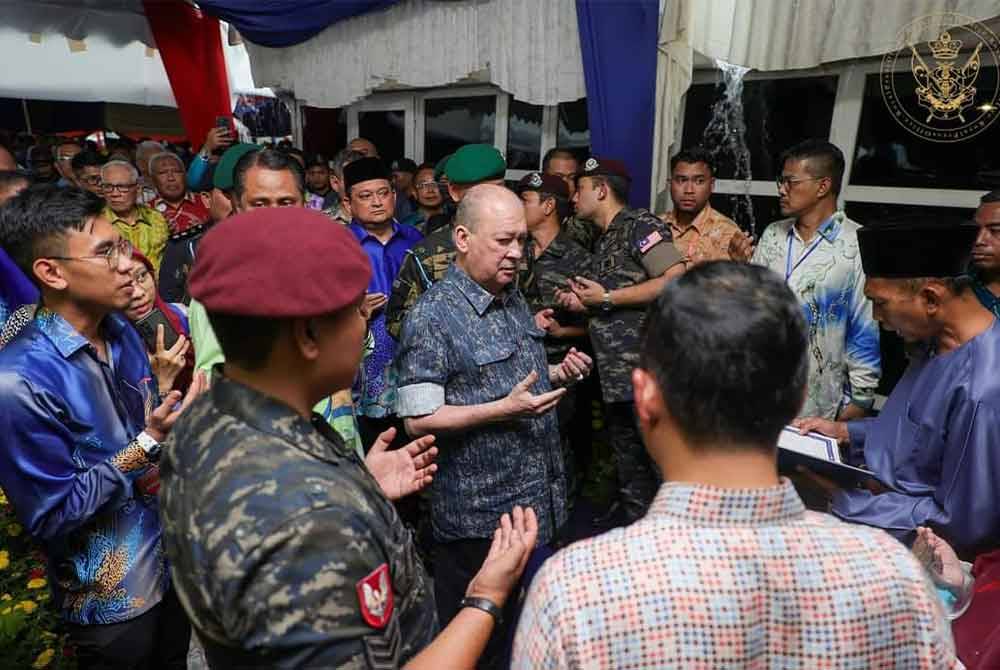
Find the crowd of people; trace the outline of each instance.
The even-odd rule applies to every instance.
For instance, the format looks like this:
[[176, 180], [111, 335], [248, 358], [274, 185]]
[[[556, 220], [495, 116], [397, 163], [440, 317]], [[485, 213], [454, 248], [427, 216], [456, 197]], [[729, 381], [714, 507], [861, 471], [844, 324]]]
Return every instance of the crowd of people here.
[[[781, 155], [776, 186], [782, 215], [758, 239], [712, 207], [714, 160], [706, 147], [686, 147], [671, 160], [671, 210], [659, 216], [628, 205], [631, 176], [622, 161], [552, 148], [539, 170], [508, 183], [505, 158], [493, 145], [467, 144], [435, 164], [382, 159], [374, 142], [357, 137], [333, 158], [241, 142], [217, 126], [194, 155], [151, 141], [98, 148], [59, 138], [0, 153], [0, 486], [48, 560], [52, 594], [82, 668], [184, 668], [191, 643], [202, 646], [210, 667], [607, 668], [905, 668], [1000, 667], [1000, 373], [1000, 190], [984, 195], [972, 222], [931, 217], [859, 224], [839, 204], [845, 157], [827, 140], [806, 139]], [[788, 426], [834, 438], [845, 462], [869, 473], [849, 488], [810, 468], [779, 469], [776, 443]], [[613, 456], [614, 502], [586, 521], [585, 540], [569, 533], [591, 459], [595, 405]], [[883, 404], [875, 402], [881, 376], [880, 332], [893, 331], [907, 344], [908, 368]]]

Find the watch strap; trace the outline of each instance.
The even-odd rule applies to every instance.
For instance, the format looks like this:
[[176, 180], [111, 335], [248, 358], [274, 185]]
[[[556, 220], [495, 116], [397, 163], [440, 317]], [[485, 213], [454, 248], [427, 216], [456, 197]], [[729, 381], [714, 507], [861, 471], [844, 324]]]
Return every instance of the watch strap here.
[[469, 607], [481, 610], [489, 614], [494, 618], [496, 625], [500, 625], [503, 619], [502, 609], [495, 603], [487, 598], [473, 597], [464, 597], [460, 604], [462, 608]]
[[135, 441], [143, 450], [150, 459], [154, 460], [159, 456], [161, 448], [161, 444], [144, 431], [142, 431], [136, 436]]

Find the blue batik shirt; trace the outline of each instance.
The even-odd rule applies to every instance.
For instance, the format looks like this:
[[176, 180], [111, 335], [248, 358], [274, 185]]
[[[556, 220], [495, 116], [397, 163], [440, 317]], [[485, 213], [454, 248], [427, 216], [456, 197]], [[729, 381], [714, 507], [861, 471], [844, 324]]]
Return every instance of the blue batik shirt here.
[[808, 328], [809, 369], [806, 400], [800, 416], [818, 416], [834, 420], [842, 406], [850, 402], [866, 409], [872, 407], [881, 372], [878, 324], [873, 319], [871, 303], [864, 294], [865, 275], [862, 268], [857, 236], [858, 225], [839, 210], [823, 223], [809, 242], [804, 242], [794, 226], [794, 218], [771, 223], [765, 231], [753, 255], [753, 263], [765, 266], [781, 275], [802, 305]]
[[[386, 331], [385, 309], [376, 313], [369, 322], [370, 331], [374, 339], [374, 348], [371, 354], [364, 359], [353, 389], [355, 408], [359, 415], [376, 418], [386, 417], [394, 412], [396, 385], [390, 368], [396, 349], [396, 341]], [[358, 240], [370, 261], [372, 274], [368, 289], [368, 293], [381, 293], [388, 297], [391, 293], [393, 282], [401, 267], [407, 251], [423, 238], [415, 228], [400, 224], [394, 220], [392, 224], [393, 235], [384, 244], [368, 232], [355, 219], [348, 227]]]
[[158, 403], [157, 384], [151, 373], [145, 345], [137, 333], [119, 313], [106, 316], [102, 326], [109, 362], [101, 362], [94, 347], [62, 317], [43, 308], [23, 331], [0, 353], [0, 483], [23, 525], [46, 552], [54, 600], [66, 621], [81, 625], [118, 623], [137, 617], [160, 601], [169, 582], [161, 544], [161, 529], [156, 496], [139, 493], [134, 483], [154, 466], [134, 438], [143, 430], [150, 411]]
[[[399, 389], [396, 414], [405, 418], [432, 414], [442, 406], [472, 406], [500, 400], [534, 370], [539, 377], [529, 391], [537, 395], [551, 390], [544, 342], [545, 332], [537, 328], [527, 303], [520, 291], [512, 287], [495, 296], [484, 289], [453, 264], [443, 277], [424, 294], [403, 323], [397, 359]], [[438, 435], [438, 469], [431, 487], [431, 518], [435, 539], [444, 542], [467, 539], [491, 538], [501, 516], [517, 505], [533, 507], [539, 519], [539, 544], [548, 543], [566, 520], [566, 481], [555, 410], [540, 416], [518, 418], [479, 426], [459, 433]]]

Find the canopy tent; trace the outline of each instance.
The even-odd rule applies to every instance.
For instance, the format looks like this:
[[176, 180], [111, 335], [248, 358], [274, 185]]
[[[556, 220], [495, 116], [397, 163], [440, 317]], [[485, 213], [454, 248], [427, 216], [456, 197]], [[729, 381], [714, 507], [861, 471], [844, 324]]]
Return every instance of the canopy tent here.
[[[0, 31], [0, 60], [18, 67], [7, 67], [0, 81], [0, 97], [34, 100], [70, 100], [80, 102], [100, 102], [178, 108], [178, 103], [164, 59], [164, 49], [183, 52], [197, 47], [197, 36], [189, 30], [157, 48], [153, 30], [142, 0], [0, 0], [0, 11], [5, 16]], [[213, 18], [205, 30], [217, 32], [213, 47], [220, 49], [228, 100], [216, 114], [231, 111], [239, 95], [274, 96], [272, 90], [254, 86], [247, 50], [241, 41], [229, 45], [227, 25], [217, 25]], [[130, 132], [130, 125], [155, 127], [162, 136], [175, 136], [180, 130], [176, 121], [167, 121], [163, 111], [155, 123], [149, 123], [153, 109], [131, 123], [123, 111], [136, 109], [109, 105], [107, 114], [119, 123], [123, 132]], [[154, 9], [168, 12], [175, 20], [195, 11], [188, 5], [179, 1], [150, 3]], [[201, 132], [192, 133], [188, 123], [184, 123], [193, 142], [198, 142], [215, 119], [211, 112], [202, 111], [199, 116]], [[191, 78], [191, 71], [178, 72], [175, 66], [175, 79], [184, 80]], [[190, 24], [181, 20], [177, 28], [189, 28]], [[193, 84], [199, 85], [196, 71]], [[161, 41], [169, 37], [160, 32]]]

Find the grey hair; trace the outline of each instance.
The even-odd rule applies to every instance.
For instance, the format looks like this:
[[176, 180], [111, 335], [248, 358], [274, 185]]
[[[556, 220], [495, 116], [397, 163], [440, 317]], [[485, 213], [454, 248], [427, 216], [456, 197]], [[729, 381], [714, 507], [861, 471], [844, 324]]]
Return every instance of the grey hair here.
[[138, 169], [131, 163], [123, 160], [113, 160], [104, 164], [101, 169], [101, 176], [103, 181], [106, 172], [109, 168], [118, 167], [127, 169], [130, 173], [134, 181], [138, 181], [139, 177]]
[[137, 153], [144, 152], [150, 150], [154, 150], [158, 153], [165, 152], [165, 147], [160, 143], [149, 139], [138, 144], [136, 148]]
[[177, 155], [168, 151], [163, 151], [156, 154], [151, 157], [148, 162], [148, 168], [151, 173], [154, 169], [154, 164], [162, 160], [169, 159], [175, 160], [180, 165], [183, 171], [185, 167], [182, 159]]

